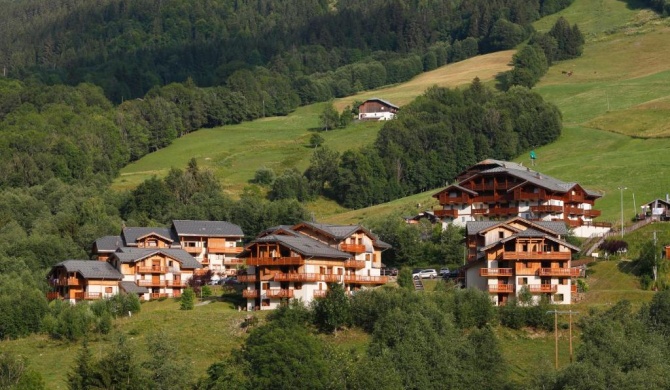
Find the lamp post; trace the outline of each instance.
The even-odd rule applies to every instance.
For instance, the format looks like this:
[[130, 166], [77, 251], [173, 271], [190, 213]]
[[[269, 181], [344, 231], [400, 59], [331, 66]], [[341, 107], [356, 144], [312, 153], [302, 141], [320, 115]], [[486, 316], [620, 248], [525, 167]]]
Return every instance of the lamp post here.
[[624, 186], [617, 187], [620, 191], [621, 219], [621, 237], [623, 240], [624, 232], [624, 224], [623, 205], [623, 190], [625, 190], [628, 188]]

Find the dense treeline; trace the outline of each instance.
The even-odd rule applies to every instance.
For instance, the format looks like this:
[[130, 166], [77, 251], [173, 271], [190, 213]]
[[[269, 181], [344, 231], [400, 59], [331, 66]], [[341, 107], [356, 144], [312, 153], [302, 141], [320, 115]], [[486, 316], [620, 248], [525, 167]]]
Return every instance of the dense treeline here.
[[241, 70], [261, 69], [290, 77], [295, 91], [301, 91], [303, 103], [315, 98], [326, 100], [325, 94], [340, 96], [359, 90], [404, 80], [424, 70], [482, 53], [511, 48], [526, 39], [532, 31], [531, 22], [565, 7], [573, 0], [484, 0], [452, 1], [378, 0], [368, 2], [338, 1], [335, 7], [330, 1], [238, 1], [204, 0], [193, 1], [115, 0], [88, 2], [77, 0], [57, 0], [46, 2], [35, 0], [3, 1], [0, 22], [0, 67], [10, 75], [23, 79], [34, 75], [50, 84], [91, 82], [102, 87], [109, 98], [116, 102], [142, 96], [154, 86], [185, 81], [189, 76], [200, 86], [222, 86], [231, 84], [230, 78]]
[[670, 1], [666, 0], [642, 0], [642, 2], [661, 14], [662, 16], [667, 17], [670, 13]]
[[405, 107], [395, 120], [387, 122], [380, 131], [374, 145], [360, 150], [349, 150], [340, 155], [325, 148], [316, 151], [305, 175], [317, 192], [335, 199], [346, 207], [358, 208], [380, 203], [443, 185], [468, 166], [485, 158], [510, 159], [531, 148], [550, 143], [559, 137], [562, 128], [560, 112], [555, 106], [544, 101], [540, 95], [522, 87], [513, 87], [502, 93], [487, 89], [476, 78], [466, 90], [459, 90], [434, 87]]

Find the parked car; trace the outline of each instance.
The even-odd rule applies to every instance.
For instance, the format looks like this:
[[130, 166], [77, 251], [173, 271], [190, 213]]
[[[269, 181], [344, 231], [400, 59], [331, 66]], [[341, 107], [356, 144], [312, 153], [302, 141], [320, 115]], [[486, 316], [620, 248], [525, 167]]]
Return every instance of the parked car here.
[[437, 277], [438, 275], [437, 271], [434, 269], [423, 269], [413, 272], [412, 277], [415, 278], [425, 279], [426, 278], [430, 278], [432, 279]]
[[450, 272], [449, 268], [441, 268], [439, 272], [439, 276], [445, 278], [449, 276]]
[[398, 269], [396, 268], [384, 268], [383, 275], [390, 276], [397, 276], [398, 274]]

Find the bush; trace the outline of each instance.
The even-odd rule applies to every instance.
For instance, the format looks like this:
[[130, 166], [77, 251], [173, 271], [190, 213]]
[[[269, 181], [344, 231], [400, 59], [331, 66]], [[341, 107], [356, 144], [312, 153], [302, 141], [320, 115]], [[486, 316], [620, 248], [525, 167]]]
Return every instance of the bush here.
[[195, 305], [195, 294], [192, 288], [186, 288], [182, 294], [180, 301], [180, 309], [183, 310], [193, 310]]
[[212, 296], [212, 290], [210, 286], [208, 285], [206, 285], [202, 287], [201, 292], [201, 297], [204, 298]]

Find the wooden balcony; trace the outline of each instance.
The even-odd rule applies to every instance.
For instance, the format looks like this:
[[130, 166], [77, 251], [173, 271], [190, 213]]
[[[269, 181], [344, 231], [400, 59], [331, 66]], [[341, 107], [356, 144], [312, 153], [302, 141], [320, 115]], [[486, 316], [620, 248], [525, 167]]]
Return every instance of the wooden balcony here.
[[584, 210], [584, 216], [590, 218], [595, 218], [601, 216], [601, 210], [590, 209], [588, 210]]
[[100, 293], [99, 293], [77, 292], [75, 293], [74, 294], [74, 298], [78, 300], [97, 300], [102, 298], [102, 294]]
[[567, 196], [567, 200], [571, 202], [585, 202], [585, 196], [582, 194], [570, 194]]
[[344, 275], [344, 283], [361, 284], [385, 284], [389, 281], [387, 276], [375, 276], [353, 275]]
[[488, 285], [488, 289], [489, 293], [514, 293], [514, 284], [495, 284], [491, 285]]
[[250, 275], [239, 275], [237, 276], [237, 280], [242, 283], [255, 283], [257, 280], [257, 276], [255, 275]]
[[512, 215], [516, 215], [519, 213], [519, 209], [516, 207], [509, 207], [505, 208], [501, 207], [495, 207], [493, 208], [489, 208], [487, 214], [490, 216], [495, 216]]
[[269, 289], [263, 291], [263, 298], [271, 299], [292, 298], [294, 297], [294, 290], [288, 289]]
[[546, 191], [542, 190], [541, 190], [537, 192], [527, 192], [515, 191], [514, 196], [515, 200], [537, 200], [535, 201], [547, 199], [547, 196]]
[[483, 209], [484, 208], [480, 209], [471, 209], [471, 214], [474, 215], [485, 215], [488, 213], [488, 209]]
[[579, 227], [583, 225], [583, 221], [580, 219], [574, 220], [568, 219], [563, 220], [563, 222], [565, 222], [567, 226], [572, 227]]
[[451, 204], [455, 204], [470, 203], [471, 199], [469, 195], [463, 194], [459, 196], [454, 197], [450, 197], [448, 193], [440, 193], [439, 197], [437, 197], [440, 205]]
[[533, 213], [560, 213], [563, 211], [563, 207], [559, 205], [540, 205], [536, 206], [531, 206], [530, 209]]
[[573, 293], [573, 294], [578, 292], [577, 286], [578, 285], [575, 284], [571, 285], [571, 293]]
[[166, 280], [165, 283], [166, 287], [177, 288], [183, 288], [188, 286], [186, 282], [184, 281], [178, 281], [170, 280]]
[[152, 280], [137, 280], [136, 282], [138, 286], [145, 287], [162, 287], [166, 286], [166, 281], [164, 280], [160, 280], [156, 281]]
[[528, 288], [531, 293], [556, 293], [557, 289], [557, 285], [547, 284], [530, 284], [529, 283]]
[[346, 268], [350, 268], [361, 269], [365, 268], [365, 261], [363, 260], [345, 260], [344, 263], [344, 267]]
[[242, 296], [245, 298], [258, 298], [259, 296], [259, 290], [248, 290], [246, 289], [242, 291]]
[[47, 300], [52, 301], [50, 300], [60, 299], [62, 298], [59, 292], [47, 292], [46, 294]]
[[244, 248], [242, 247], [211, 246], [207, 248], [209, 253], [224, 254], [238, 254], [242, 252]]
[[313, 298], [325, 298], [327, 294], [327, 290], [317, 290], [313, 291]]
[[200, 246], [201, 247], [195, 246], [183, 246], [183, 248], [187, 253], [192, 254], [201, 254], [204, 248]]
[[321, 277], [321, 281], [329, 283], [338, 283], [342, 281], [342, 279], [343, 275], [333, 274], [321, 274], [320, 277]]
[[480, 276], [487, 277], [509, 276], [513, 276], [513, 269], [511, 268], [484, 268], [480, 269]]
[[447, 218], [445, 217], [453, 218], [457, 218], [459, 214], [459, 210], [455, 210], [435, 209], [437, 210], [433, 210], [434, 215], [440, 218]]
[[365, 253], [366, 249], [365, 245], [361, 244], [340, 244], [339, 246], [339, 250], [344, 252], [359, 253]]
[[532, 276], [537, 274], [538, 270], [537, 268], [533, 268], [517, 267], [516, 270], [516, 275], [519, 276]]
[[569, 277], [579, 277], [579, 269], [567, 268], [540, 268], [539, 276], [546, 276]]
[[564, 209], [564, 213], [570, 215], [584, 215], [584, 212], [585, 210], [581, 208], [572, 206], [565, 206]]
[[236, 258], [226, 258], [223, 263], [225, 264], [223, 265], [244, 265], [244, 259]]
[[496, 203], [504, 198], [503, 196], [496, 194], [492, 194], [494, 195], [485, 195], [477, 196], [472, 199], [472, 203], [476, 203], [480, 202], [481, 203]]
[[503, 260], [571, 260], [571, 252], [523, 252], [505, 251], [502, 256]]
[[305, 262], [303, 258], [299, 257], [252, 257], [246, 259], [246, 264], [252, 266], [270, 266], [277, 265], [275, 266], [288, 265], [304, 265]]
[[275, 273], [274, 276], [274, 280], [280, 282], [315, 282], [321, 280], [322, 275], [314, 273]]
[[70, 277], [66, 278], [61, 278], [50, 280], [50, 284], [53, 286], [78, 286], [82, 285], [82, 283], [78, 278], [74, 277]]
[[140, 273], [163, 274], [167, 272], [168, 268], [169, 267], [157, 266], [139, 266], [141, 267], [137, 267], [137, 272]]

